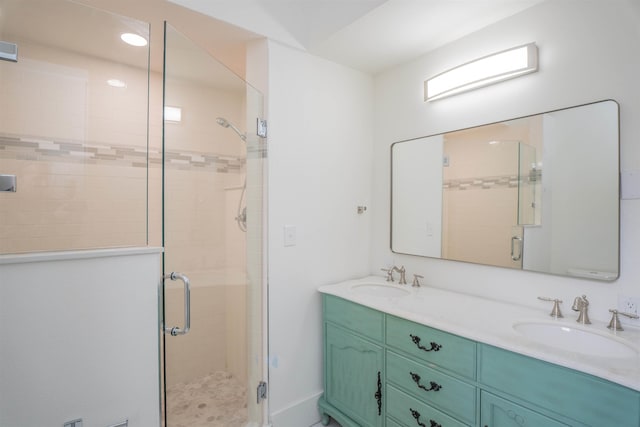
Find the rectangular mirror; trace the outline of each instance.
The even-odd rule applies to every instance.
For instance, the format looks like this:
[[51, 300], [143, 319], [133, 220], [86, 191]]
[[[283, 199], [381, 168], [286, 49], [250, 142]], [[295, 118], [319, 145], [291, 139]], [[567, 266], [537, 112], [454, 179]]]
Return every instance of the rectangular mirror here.
[[608, 100], [457, 131], [394, 143], [391, 147], [391, 250], [396, 253], [430, 257], [606, 281], [615, 280], [619, 274], [619, 120], [618, 103]]

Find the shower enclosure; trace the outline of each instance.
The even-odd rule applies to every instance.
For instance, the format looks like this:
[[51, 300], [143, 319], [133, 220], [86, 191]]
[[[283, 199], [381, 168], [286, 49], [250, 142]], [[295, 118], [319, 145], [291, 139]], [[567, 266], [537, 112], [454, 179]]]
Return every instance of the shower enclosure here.
[[265, 140], [256, 134], [257, 122], [262, 116], [263, 96], [171, 26], [165, 24], [163, 163], [163, 222], [164, 274], [178, 272], [187, 276], [190, 284], [190, 330], [185, 334], [171, 335], [171, 328], [185, 324], [186, 297], [183, 281], [165, 279], [164, 304], [165, 325], [169, 332], [164, 339], [165, 422], [167, 427], [233, 426], [262, 425], [262, 406], [257, 394], [263, 376], [263, 349], [262, 238], [263, 169], [266, 150]]
[[[152, 427], [162, 421], [165, 426], [260, 426], [266, 409], [255, 393], [266, 376], [264, 320], [263, 213], [266, 140], [256, 135], [256, 120], [262, 117], [263, 96], [170, 26], [165, 27], [165, 69], [146, 45], [129, 46], [121, 37], [124, 33], [137, 34], [145, 44], [150, 40], [149, 24], [67, 0], [0, 0], [0, 174], [17, 178], [17, 185], [5, 186], [0, 178], [0, 320], [20, 327], [3, 329], [0, 348], [0, 425], [28, 427], [57, 426], [99, 425]], [[164, 246], [163, 273], [190, 281], [190, 300], [185, 300], [182, 280], [158, 279], [160, 243]], [[162, 334], [163, 326], [185, 328], [185, 302], [190, 301], [190, 331], [183, 335]], [[40, 259], [36, 275], [36, 263], [14, 262], [21, 256]], [[163, 44], [163, 39], [151, 39], [151, 43]], [[17, 58], [10, 53], [17, 45]]]

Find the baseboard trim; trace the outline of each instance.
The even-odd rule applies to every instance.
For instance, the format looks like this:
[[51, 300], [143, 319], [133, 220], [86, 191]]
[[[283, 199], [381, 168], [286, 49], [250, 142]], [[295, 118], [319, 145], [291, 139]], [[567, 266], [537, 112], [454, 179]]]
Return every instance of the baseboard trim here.
[[270, 424], [275, 427], [293, 427], [312, 426], [320, 421], [320, 415], [318, 409], [318, 399], [322, 396], [323, 392], [319, 392], [300, 400], [285, 408], [272, 413], [270, 417]]

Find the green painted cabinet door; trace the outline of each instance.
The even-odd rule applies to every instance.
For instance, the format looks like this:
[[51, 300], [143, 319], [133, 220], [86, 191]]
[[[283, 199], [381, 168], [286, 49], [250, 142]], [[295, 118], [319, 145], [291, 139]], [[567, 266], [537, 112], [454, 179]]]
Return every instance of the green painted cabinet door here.
[[567, 427], [566, 424], [559, 422], [533, 411], [483, 391], [481, 397], [481, 427]]
[[325, 367], [326, 383], [325, 397], [328, 402], [360, 425], [370, 427], [379, 427], [383, 425], [384, 413], [382, 393], [384, 389], [383, 385], [384, 375], [382, 371], [384, 363], [384, 353], [381, 347], [359, 337], [333, 325], [327, 323], [326, 328]]

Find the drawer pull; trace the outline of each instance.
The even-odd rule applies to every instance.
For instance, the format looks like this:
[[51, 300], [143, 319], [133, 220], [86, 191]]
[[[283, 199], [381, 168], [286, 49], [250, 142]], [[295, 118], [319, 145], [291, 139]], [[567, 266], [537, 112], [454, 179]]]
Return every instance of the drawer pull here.
[[378, 415], [381, 416], [382, 394], [381, 372], [379, 371], [378, 370], [377, 379], [377, 390], [374, 396], [376, 398], [378, 409]]
[[[420, 421], [421, 414], [417, 411], [411, 408], [410, 407], [411, 414], [414, 419], [415, 419], [417, 424], [421, 427], [427, 427], [427, 425], [421, 422]], [[430, 424], [429, 427], [442, 427], [442, 425], [433, 420], [429, 420]]]
[[410, 334], [411, 339], [414, 344], [420, 349], [427, 352], [434, 351], [439, 351], [442, 347], [443, 346], [434, 342], [430, 342], [430, 348], [425, 347], [420, 344], [421, 340], [421, 338], [417, 336]]
[[429, 382], [430, 386], [430, 388], [426, 388], [424, 385], [420, 384], [421, 377], [417, 374], [412, 372], [410, 372], [411, 377], [413, 381], [417, 384], [419, 388], [423, 390], [428, 392], [431, 391], [439, 391], [442, 387], [442, 386], [432, 381]]

